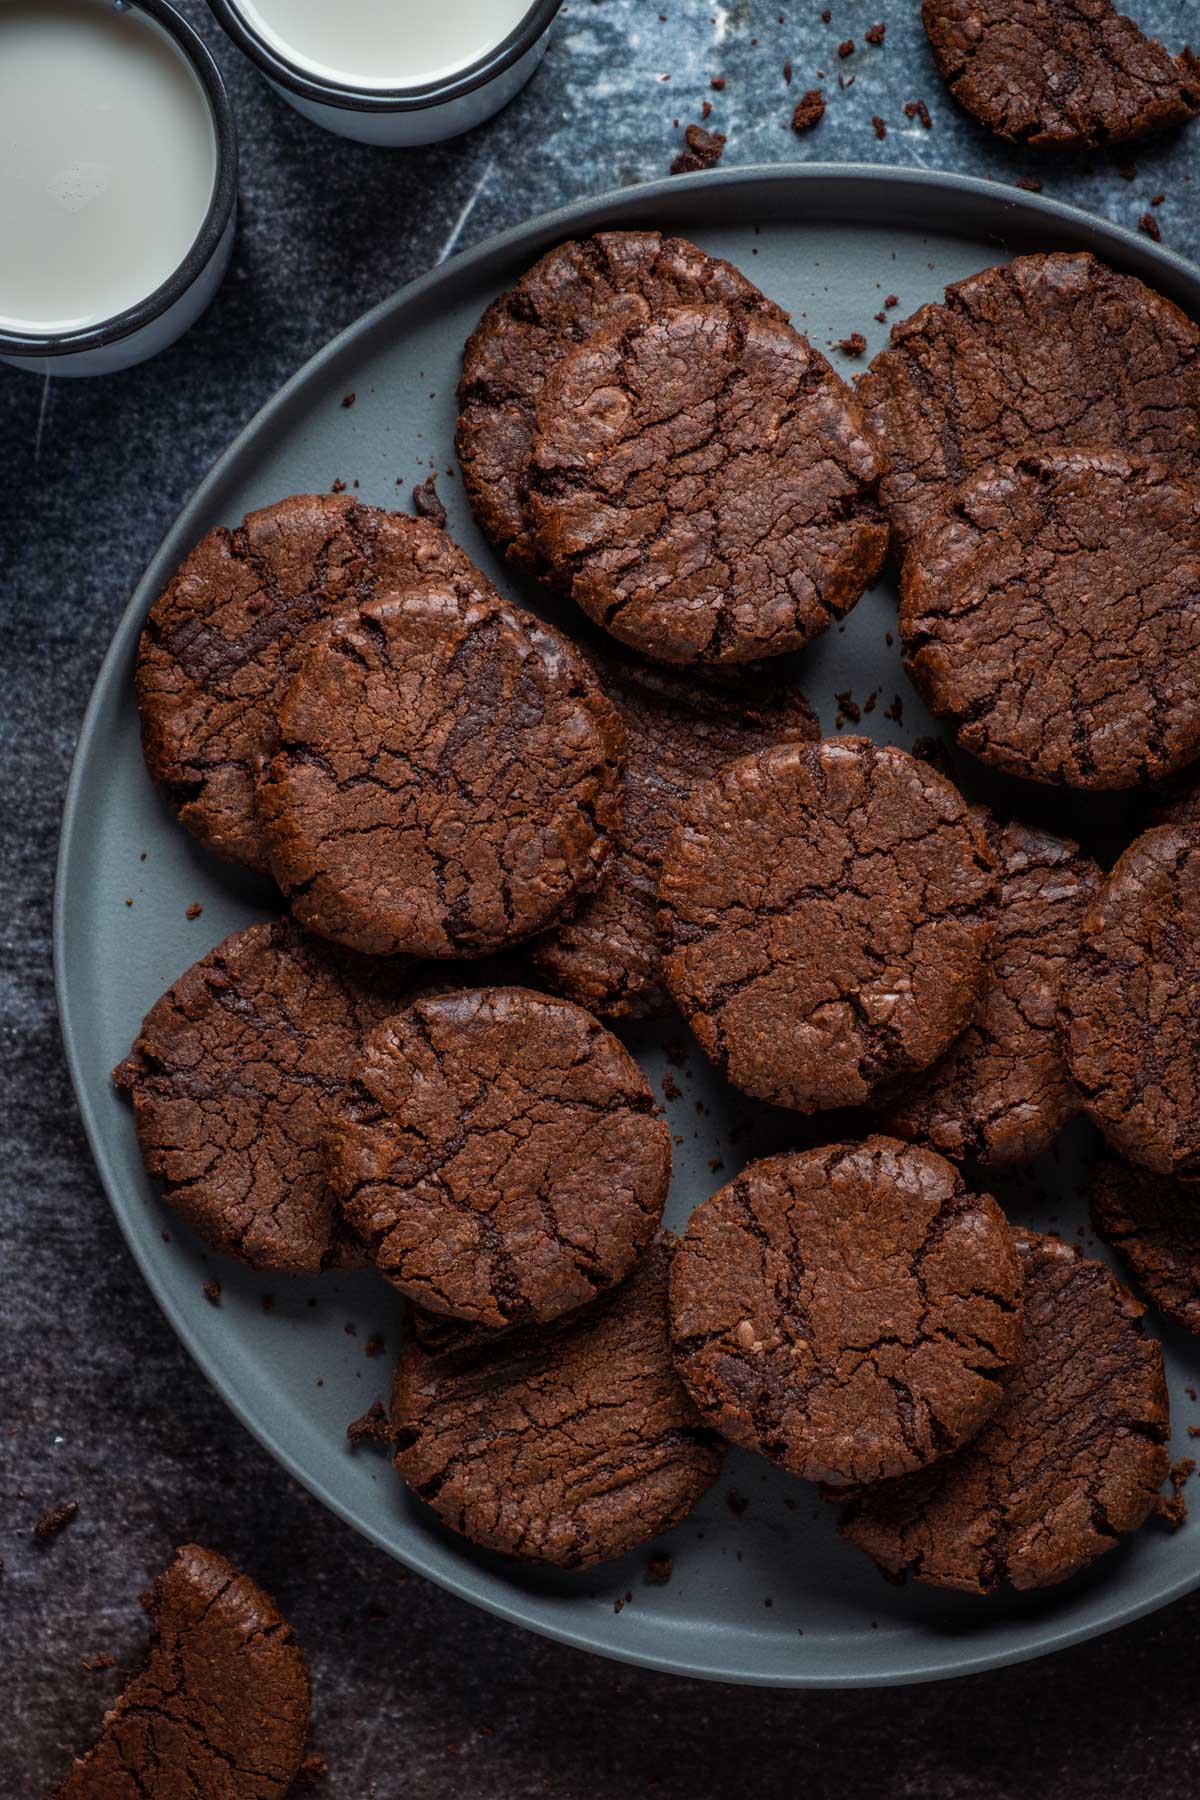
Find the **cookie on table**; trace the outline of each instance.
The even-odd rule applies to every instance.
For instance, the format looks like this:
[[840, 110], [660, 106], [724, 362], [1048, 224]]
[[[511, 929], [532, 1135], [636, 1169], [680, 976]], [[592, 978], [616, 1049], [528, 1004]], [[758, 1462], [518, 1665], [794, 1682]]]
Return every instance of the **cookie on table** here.
[[278, 704], [278, 746], [259, 784], [257, 805], [273, 872], [301, 923], [321, 935], [370, 954], [445, 958], [482, 955], [544, 930], [600, 881], [618, 822], [624, 745], [620, 721], [583, 657], [561, 633], [487, 589], [466, 592], [449, 585], [429, 583], [366, 600], [334, 621], [311, 643]]
[[1003, 826], [986, 813], [979, 819], [1000, 865], [997, 924], [991, 948], [987, 981], [975, 1016], [941, 1059], [921, 1074], [903, 1079], [874, 1099], [882, 1127], [903, 1138], [919, 1140], [956, 1159], [970, 1157], [991, 1168], [1027, 1163], [1043, 1153], [1080, 1107], [1058, 1037], [1056, 1014], [1060, 984], [1078, 945], [1083, 916], [1102, 879], [1098, 866], [1071, 841], [1015, 822]]
[[1018, 1231], [1016, 1241], [1024, 1276], [1024, 1325], [1020, 1360], [991, 1419], [964, 1449], [919, 1473], [853, 1495], [843, 1516], [842, 1535], [873, 1558], [887, 1574], [979, 1594], [1050, 1586], [1082, 1570], [1143, 1524], [1153, 1510], [1168, 1467], [1169, 1411], [1161, 1348], [1141, 1331], [1142, 1308], [1102, 1264], [1055, 1237]]
[[422, 997], [369, 1035], [353, 1080], [333, 1109], [327, 1149], [330, 1178], [349, 1222], [387, 1278], [424, 1308], [491, 1327], [548, 1321], [587, 1302], [625, 1277], [659, 1225], [671, 1173], [671, 1136], [644, 1075], [620, 1041], [574, 1003], [518, 987], [495, 987]]
[[295, 1273], [357, 1265], [356, 1248], [339, 1218], [325, 1175], [322, 1143], [332, 1105], [360, 1056], [365, 1034], [398, 1006], [409, 971], [401, 963], [382, 967], [309, 937], [289, 920], [255, 925], [230, 935], [182, 975], [148, 1012], [129, 1057], [114, 1070], [115, 1084], [130, 1095], [141, 1154], [148, 1174], [164, 1184], [164, 1199], [208, 1245], [255, 1266]]
[[1193, 1179], [1170, 1177], [1135, 1169], [1108, 1157], [1094, 1170], [1091, 1191], [1091, 1217], [1096, 1230], [1122, 1257], [1155, 1307], [1193, 1333], [1200, 1333], [1200, 1183]]
[[1021, 1275], [1009, 1227], [994, 1199], [968, 1192], [954, 1165], [928, 1149], [876, 1136], [754, 1162], [695, 1210], [671, 1266], [669, 1308], [676, 1365], [703, 1418], [724, 1436], [777, 1462], [796, 1475], [838, 1486], [871, 1482], [919, 1469], [965, 1442], [995, 1409], [1018, 1353], [1021, 1321]]
[[739, 669], [720, 678], [670, 670], [645, 663], [614, 646], [602, 650], [589, 644], [586, 652], [623, 721], [627, 750], [621, 816], [611, 861], [597, 888], [581, 902], [570, 917], [530, 945], [527, 953], [540, 974], [565, 996], [606, 1017], [648, 1017], [671, 1012], [672, 1002], [664, 984], [656, 924], [657, 888], [662, 854], [690, 789], [741, 755], [779, 742], [812, 740], [819, 736], [818, 721], [801, 693], [765, 668]]
[[1187, 47], [1174, 57], [1156, 40], [1147, 38], [1133, 20], [1120, 14], [1108, 0], [923, 0], [922, 17], [938, 71], [955, 99], [980, 122], [998, 135], [1035, 149], [1088, 150], [1145, 138], [1181, 125], [1200, 113], [1200, 65]]
[[1123, 452], [1066, 449], [1033, 452], [978, 469], [951, 497], [943, 514], [914, 537], [903, 564], [899, 622], [905, 667], [933, 712], [952, 721], [959, 745], [995, 769], [1030, 780], [1087, 789], [1121, 789], [1163, 778], [1200, 754], [1200, 481]]
[[995, 927], [995, 858], [963, 798], [944, 776], [901, 750], [850, 738], [783, 746], [743, 757], [691, 792], [664, 857], [659, 892], [665, 975], [674, 999], [705, 1052], [732, 1084], [750, 1095], [804, 1112], [861, 1104], [887, 1079], [932, 1065], [973, 1017], [987, 982], [989, 948]]
[[144, 1602], [156, 1631], [145, 1662], [107, 1714], [96, 1745], [75, 1763], [50, 1800], [170, 1800], [187, 1794], [222, 1800], [284, 1800], [300, 1770], [308, 1727], [310, 1690], [304, 1659], [285, 1617], [257, 1584], [216, 1552], [190, 1543], [181, 1547]]
[[634, 650], [669, 664], [731, 664], [797, 650], [852, 607], [879, 572], [889, 537], [874, 497], [886, 460], [867, 430], [860, 405], [823, 356], [784, 320], [715, 305], [654, 310], [639, 302], [561, 357], [541, 387], [526, 481], [528, 509], [552, 579], [588, 616]]
[[710, 256], [686, 240], [651, 231], [604, 232], [581, 241], [569, 241], [551, 250], [512, 288], [490, 305], [466, 346], [459, 390], [460, 413], [456, 443], [468, 495], [483, 530], [497, 548], [526, 572], [541, 573], [542, 562], [532, 536], [523, 490], [538, 394], [559, 357], [592, 334], [614, 305], [640, 299], [655, 309], [676, 305], [720, 304], [742, 313], [784, 320], [786, 316], [727, 261]]
[[725, 1446], [701, 1421], [672, 1364], [666, 1312], [667, 1275], [674, 1239], [662, 1232], [625, 1283], [581, 1314], [548, 1327], [493, 1334], [410, 1312], [393, 1389], [392, 1416], [397, 1435], [396, 1467], [410, 1488], [430, 1505], [444, 1524], [482, 1546], [531, 1560], [579, 1569], [622, 1555], [672, 1528], [689, 1512], [721, 1472]]
[[890, 347], [878, 353], [857, 388], [858, 399], [890, 459], [878, 492], [899, 548], [937, 514], [953, 489], [978, 466], [1005, 454], [1076, 445], [1160, 458], [1179, 475], [1195, 475], [1200, 466], [1200, 332], [1175, 305], [1133, 277], [1114, 271], [1087, 253], [1036, 253], [982, 271], [947, 287], [945, 301], [927, 305], [892, 329]]
[[150, 773], [166, 790], [187, 830], [216, 854], [265, 873], [269, 865], [254, 807], [255, 780], [270, 750], [278, 698], [302, 656], [310, 630], [339, 608], [431, 576], [469, 591], [484, 581], [470, 560], [442, 531], [426, 521], [363, 505], [344, 496], [301, 494], [248, 514], [238, 529], [217, 528], [207, 534], [180, 566], [150, 610], [138, 650], [137, 683], [144, 755]]
[[1084, 918], [1079, 950], [1064, 978], [1060, 999], [1060, 1027], [1068, 1065], [1089, 1116], [1124, 1160], [1162, 1175], [1195, 1173], [1200, 1167], [1200, 1036], [1197, 1032], [1196, 995], [1200, 982], [1200, 839], [1194, 829], [1167, 825], [1144, 832], [1120, 857]]

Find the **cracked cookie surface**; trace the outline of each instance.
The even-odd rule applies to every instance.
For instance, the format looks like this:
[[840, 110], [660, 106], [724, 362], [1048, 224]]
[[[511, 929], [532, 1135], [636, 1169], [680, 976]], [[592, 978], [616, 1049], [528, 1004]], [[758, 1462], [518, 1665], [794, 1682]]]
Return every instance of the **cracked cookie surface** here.
[[1200, 750], [1200, 483], [1175, 477], [1165, 466], [1112, 451], [1047, 450], [982, 468], [956, 491], [943, 517], [917, 534], [904, 561], [899, 620], [905, 667], [934, 712], [952, 721], [960, 745], [991, 766], [1025, 779], [1091, 789], [1121, 789], [1162, 777], [1190, 762]]
[[538, 397], [545, 380], [559, 357], [592, 334], [615, 306], [640, 299], [655, 309], [678, 304], [718, 303], [748, 313], [783, 319], [787, 316], [729, 263], [707, 254], [685, 240], [648, 231], [606, 233], [556, 246], [487, 310], [466, 346], [459, 392], [458, 453], [469, 497], [486, 536], [527, 572], [545, 572], [534, 540], [523, 491]]
[[659, 894], [666, 979], [681, 1011], [705, 1052], [733, 1085], [756, 1097], [805, 1112], [860, 1104], [887, 1078], [932, 1064], [972, 1018], [986, 981], [987, 955], [995, 924], [995, 863], [985, 837], [956, 789], [933, 769], [902, 751], [850, 738], [776, 748], [742, 758], [691, 793], [663, 860]]
[[257, 793], [273, 873], [303, 925], [366, 953], [444, 958], [482, 955], [543, 930], [601, 879], [619, 816], [624, 739], [620, 721], [584, 659], [561, 633], [489, 592], [467, 593], [434, 583], [380, 596], [332, 622], [310, 648], [278, 704], [279, 744]]
[[203, 1800], [280, 1800], [291, 1789], [303, 1756], [309, 1716], [309, 1684], [304, 1659], [282, 1614], [259, 1586], [216, 1552], [190, 1543], [181, 1547], [144, 1602], [156, 1628], [146, 1661], [108, 1713], [96, 1746], [77, 1761], [50, 1800], [182, 1800], [183, 1796], [203, 1796]]
[[674, 1241], [665, 1231], [659, 1235], [627, 1281], [580, 1314], [545, 1327], [494, 1334], [410, 1312], [393, 1390], [392, 1417], [399, 1438], [395, 1464], [409, 1487], [452, 1529], [487, 1548], [563, 1567], [582, 1568], [623, 1554], [674, 1527], [691, 1509], [720, 1473], [725, 1447], [701, 1422], [672, 1364], [666, 1312], [667, 1273]]
[[1089, 1116], [1125, 1160], [1161, 1174], [1192, 1173], [1200, 1169], [1200, 1042], [1196, 1030], [1196, 995], [1200, 980], [1200, 847], [1194, 829], [1169, 824], [1143, 833], [1121, 856], [1084, 918], [1079, 951], [1064, 980], [1060, 1003], [1060, 1024], [1067, 1060]]
[[932, 1151], [875, 1135], [860, 1144], [844, 1143], [755, 1162], [695, 1210], [671, 1268], [669, 1308], [676, 1365], [703, 1418], [726, 1437], [781, 1464], [793, 1474], [838, 1486], [869, 1482], [919, 1469], [963, 1443], [996, 1408], [1019, 1347], [1022, 1279], [1007, 1222], [992, 1198], [968, 1192], [956, 1168]]
[[566, 920], [531, 945], [527, 953], [541, 975], [568, 998], [604, 1016], [655, 1017], [673, 1010], [663, 979], [656, 923], [658, 879], [663, 852], [690, 789], [737, 757], [778, 742], [812, 740], [820, 735], [816, 718], [803, 695], [762, 668], [741, 669], [721, 679], [653, 667], [615, 648], [602, 651], [589, 644], [586, 652], [624, 723], [627, 747], [621, 818], [610, 864], [598, 886]]
[[254, 783], [272, 745], [276, 705], [314, 627], [341, 607], [353, 605], [385, 587], [400, 588], [429, 577], [453, 582], [466, 592], [484, 583], [468, 556], [430, 523], [332, 495], [294, 496], [246, 516], [240, 528], [211, 530], [186, 558], [152, 607], [139, 645], [137, 679], [144, 756], [151, 775], [167, 789], [186, 828], [215, 854], [266, 873], [269, 864], [254, 808]]
[[431, 1310], [492, 1327], [548, 1321], [591, 1300], [626, 1275], [657, 1229], [671, 1174], [671, 1138], [645, 1077], [621, 1042], [578, 1006], [522, 988], [505, 986], [420, 999], [371, 1033], [353, 1081], [335, 1108], [328, 1141], [330, 1179], [354, 1230], [371, 1249], [376, 1266], [413, 1301]]
[[923, 0], [922, 18], [939, 73], [956, 100], [985, 126], [1002, 136], [1037, 149], [1086, 150], [1140, 139], [1180, 126], [1200, 112], [1200, 66], [1188, 48], [1173, 57], [1107, 0]]
[[1169, 1177], [1131, 1168], [1109, 1157], [1094, 1170], [1091, 1194], [1091, 1217], [1096, 1230], [1126, 1262], [1155, 1307], [1190, 1331], [1200, 1335], [1200, 1183], [1193, 1179]]
[[996, 931], [991, 946], [986, 984], [974, 1018], [934, 1066], [873, 1097], [883, 1127], [903, 1138], [922, 1140], [954, 1159], [970, 1157], [989, 1167], [1005, 1167], [1030, 1161], [1046, 1150], [1080, 1106], [1058, 1039], [1056, 1012], [1061, 981], [1078, 945], [1083, 916], [1102, 879], [1097, 865], [1071, 842], [1015, 822], [1002, 826], [987, 814], [980, 819], [1000, 867]]
[[795, 651], [850, 608], [879, 573], [889, 534], [873, 497], [886, 460], [867, 431], [860, 405], [823, 356], [785, 321], [717, 306], [671, 308], [654, 313], [639, 303], [560, 359], [540, 390], [527, 482], [528, 507], [553, 580], [598, 624], [639, 652], [670, 664], [731, 664]]
[[843, 1516], [842, 1535], [875, 1559], [885, 1573], [975, 1593], [1048, 1587], [1088, 1566], [1147, 1520], [1168, 1467], [1169, 1412], [1161, 1348], [1140, 1329], [1142, 1306], [1117, 1283], [1107, 1268], [1056, 1237], [1017, 1232], [1016, 1241], [1024, 1276], [1024, 1326], [1020, 1361], [993, 1416], [968, 1446], [932, 1468], [854, 1495]]
[[182, 975], [148, 1012], [129, 1057], [114, 1071], [114, 1081], [131, 1097], [141, 1153], [149, 1176], [164, 1183], [164, 1199], [207, 1243], [256, 1267], [308, 1274], [329, 1266], [354, 1266], [325, 1175], [322, 1142], [332, 1104], [359, 1058], [365, 1033], [396, 1009], [408, 971], [399, 963], [381, 967], [308, 937], [289, 920], [254, 925], [228, 937]]
[[892, 329], [890, 347], [877, 354], [856, 390], [869, 422], [888, 450], [889, 466], [878, 491], [897, 544], [903, 548], [921, 525], [934, 521], [952, 490], [978, 467], [1004, 454], [1075, 445], [1160, 458], [1185, 477], [1200, 470], [1200, 332], [1176, 306], [1135, 278], [1110, 269], [1086, 252], [1024, 255], [948, 286], [944, 302], [928, 304]]

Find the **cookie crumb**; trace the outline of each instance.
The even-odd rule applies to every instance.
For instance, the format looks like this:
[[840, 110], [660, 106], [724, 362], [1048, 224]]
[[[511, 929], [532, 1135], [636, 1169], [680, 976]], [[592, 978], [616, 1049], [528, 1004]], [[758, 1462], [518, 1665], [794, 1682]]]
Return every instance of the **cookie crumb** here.
[[854, 723], [858, 722], [862, 716], [861, 709], [854, 700], [851, 693], [848, 689], [845, 693], [836, 693], [835, 697], [844, 718]]
[[1161, 206], [1165, 201], [1166, 197], [1165, 193], [1160, 192], [1152, 196], [1149, 203], [1153, 207]]
[[1029, 175], [1024, 175], [1018, 179], [1016, 185], [1022, 190], [1033, 193], [1042, 193], [1043, 184], [1039, 178]]
[[1161, 242], [1162, 233], [1158, 222], [1153, 213], [1146, 211], [1138, 221], [1138, 229], [1156, 243]]
[[371, 1336], [364, 1345], [364, 1353], [369, 1359], [381, 1355], [385, 1347], [385, 1339], [383, 1335], [378, 1333]]
[[783, 67], [783, 77], [786, 85], [791, 85], [793, 77], [793, 63], [789, 60], [785, 60]]
[[806, 91], [794, 109], [791, 121], [791, 129], [798, 134], [802, 134], [814, 128], [824, 116], [826, 103], [821, 89], [815, 88]]
[[899, 303], [899, 296], [895, 294], [890, 294], [885, 296], [884, 301], [884, 307], [889, 310], [895, 308]]
[[444, 528], [447, 521], [446, 509], [437, 492], [437, 471], [432, 471], [423, 483], [414, 485], [412, 491], [413, 509], [416, 515], [429, 520], [438, 526]]
[[873, 115], [871, 120], [875, 135], [878, 140], [884, 140], [887, 136], [887, 126], [885, 120], [881, 117], [877, 115]]
[[864, 335], [859, 331], [855, 331], [848, 336], [838, 340], [838, 348], [847, 356], [853, 358], [860, 357], [867, 348], [867, 341]]
[[202, 1291], [205, 1297], [212, 1306], [219, 1306], [221, 1299], [221, 1284], [215, 1280], [209, 1280], [203, 1284]]
[[720, 91], [724, 91], [726, 87], [726, 79], [723, 75], [711, 79], [710, 85], [713, 90]]
[[39, 1518], [33, 1528], [33, 1535], [36, 1540], [45, 1542], [53, 1539], [75, 1519], [79, 1509], [78, 1500], [68, 1500], [50, 1509]]
[[356, 402], [357, 396], [356, 391], [350, 391], [343, 396], [341, 402], [342, 408], [348, 409], [354, 406]]
[[883, 45], [886, 31], [886, 22], [879, 22], [867, 28], [864, 34], [865, 41], [874, 46]]
[[907, 101], [904, 106], [904, 111], [907, 119], [918, 118], [923, 127], [927, 130], [931, 129], [932, 121], [927, 104], [924, 98]]
[[294, 1778], [294, 1787], [300, 1789], [314, 1787], [329, 1775], [329, 1766], [325, 1757], [314, 1751], [305, 1756]]
[[339, 477], [332, 482], [330, 491], [334, 494], [338, 494], [342, 493], [346, 490], [347, 484], [343, 478]]
[[376, 1399], [365, 1413], [347, 1425], [346, 1436], [352, 1445], [368, 1442], [391, 1444], [393, 1437], [393, 1429], [383, 1404]]
[[668, 1101], [675, 1101], [682, 1097], [682, 1091], [673, 1075], [668, 1072], [662, 1079], [661, 1085], [664, 1096]]
[[855, 41], [851, 38], [839, 43], [837, 50], [839, 58], [845, 59], [854, 53], [855, 49]]
[[200, 917], [203, 912], [203, 907], [201, 903], [197, 902], [192, 902], [185, 910], [185, 917], [189, 920], [194, 920]]
[[688, 125], [685, 130], [686, 149], [680, 152], [669, 167], [672, 174], [682, 174], [712, 167], [721, 160], [727, 141], [725, 134], [708, 130], [702, 125], [694, 123]]
[[1183, 1525], [1188, 1515], [1188, 1507], [1182, 1496], [1182, 1489], [1196, 1468], [1196, 1459], [1188, 1457], [1173, 1462], [1168, 1471], [1168, 1480], [1172, 1489], [1172, 1497], [1159, 1496], [1155, 1509], [1155, 1516], [1160, 1517], [1171, 1531], [1176, 1531]]
[[663, 1586], [671, 1581], [673, 1570], [673, 1560], [670, 1555], [663, 1553], [654, 1553], [649, 1558], [645, 1578], [645, 1585]]

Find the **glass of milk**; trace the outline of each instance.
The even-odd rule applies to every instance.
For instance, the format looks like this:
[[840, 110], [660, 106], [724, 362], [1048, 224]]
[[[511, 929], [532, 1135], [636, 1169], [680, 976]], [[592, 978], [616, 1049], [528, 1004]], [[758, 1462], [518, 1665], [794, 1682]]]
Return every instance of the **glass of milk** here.
[[529, 79], [547, 48], [549, 29], [562, 0], [291, 0], [208, 0], [216, 19], [287, 100], [309, 119], [341, 135], [377, 145], [410, 146], [435, 142], [468, 130], [498, 111]]
[[234, 236], [237, 191], [237, 133], [221, 77], [202, 41], [165, 0], [0, 0], [0, 359], [44, 374], [87, 375], [130, 367], [172, 343], [208, 306], [228, 265]]

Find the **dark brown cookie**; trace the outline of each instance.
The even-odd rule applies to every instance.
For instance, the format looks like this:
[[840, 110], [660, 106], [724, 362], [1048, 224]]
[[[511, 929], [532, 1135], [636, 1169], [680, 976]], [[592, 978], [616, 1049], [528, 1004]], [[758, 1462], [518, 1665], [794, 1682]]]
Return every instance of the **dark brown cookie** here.
[[559, 632], [494, 594], [429, 585], [368, 600], [330, 625], [310, 646], [278, 706], [279, 746], [258, 789], [258, 807], [273, 871], [301, 922], [322, 935], [369, 953], [450, 957], [482, 955], [543, 930], [601, 879], [619, 816], [623, 735], [618, 717], [580, 653]]
[[666, 1309], [667, 1275], [674, 1239], [662, 1232], [627, 1281], [582, 1314], [548, 1327], [499, 1334], [436, 1325], [428, 1334], [419, 1314], [410, 1315], [393, 1390], [393, 1421], [398, 1433], [397, 1467], [408, 1485], [453, 1529], [487, 1548], [575, 1569], [620, 1556], [670, 1529], [684, 1517], [720, 1473], [724, 1446], [701, 1422], [671, 1362]]
[[806, 1112], [861, 1103], [885, 1079], [932, 1064], [970, 1020], [983, 992], [994, 922], [995, 863], [984, 836], [958, 792], [942, 775], [902, 751], [849, 738], [782, 747], [740, 759], [691, 793], [663, 860], [659, 916], [667, 984], [702, 1048], [732, 1083], [749, 1094]]
[[467, 491], [485, 534], [515, 563], [529, 572], [541, 572], [541, 559], [533, 540], [522, 491], [537, 401], [543, 382], [560, 355], [585, 339], [625, 296], [642, 299], [655, 309], [680, 304], [716, 304], [780, 319], [787, 317], [730, 264], [707, 254], [685, 240], [650, 231], [603, 233], [556, 247], [488, 308], [466, 347], [459, 393], [457, 447]]
[[640, 303], [560, 358], [541, 389], [527, 481], [528, 508], [553, 579], [589, 616], [626, 644], [667, 664], [736, 663], [794, 651], [850, 609], [877, 574], [887, 548], [887, 529], [873, 498], [885, 461], [866, 430], [860, 406], [826, 360], [783, 320], [712, 306], [651, 311]]
[[955, 492], [943, 516], [917, 533], [904, 560], [900, 628], [906, 668], [934, 712], [953, 721], [959, 744], [991, 766], [1025, 779], [1089, 789], [1121, 789], [1170, 774], [1200, 753], [1200, 482], [1183, 480], [1161, 465], [1114, 451], [1050, 450], [1012, 458], [980, 469]]
[[109, 1711], [95, 1748], [77, 1760], [50, 1800], [279, 1800], [289, 1792], [302, 1762], [309, 1715], [309, 1681], [303, 1657], [285, 1618], [259, 1586], [217, 1553], [190, 1543], [181, 1547], [144, 1602], [156, 1628], [146, 1662]]
[[1140, 139], [1179, 126], [1200, 111], [1200, 67], [1188, 48], [1173, 59], [1158, 41], [1146, 37], [1131, 19], [1118, 13], [1110, 0], [923, 0], [922, 17], [938, 70], [956, 100], [981, 123], [1004, 138], [1038, 149], [1085, 150]]
[[335, 1109], [328, 1145], [330, 1178], [352, 1227], [372, 1250], [375, 1264], [407, 1297], [434, 1311], [493, 1327], [548, 1321], [590, 1300], [626, 1275], [658, 1227], [671, 1173], [671, 1135], [647, 1081], [625, 1047], [581, 1007], [519, 987], [497, 987], [422, 998], [371, 1033], [354, 1080]]
[[1124, 1259], [1153, 1303], [1166, 1315], [1194, 1333], [1200, 1334], [1200, 1181], [1170, 1177], [1131, 1168], [1109, 1158], [1094, 1171], [1091, 1196], [1091, 1214], [1096, 1230]]
[[1024, 1327], [1020, 1361], [992, 1418], [963, 1450], [922, 1472], [868, 1489], [851, 1499], [841, 1532], [893, 1576], [910, 1575], [931, 1585], [977, 1593], [1047, 1587], [1083, 1569], [1147, 1520], [1168, 1467], [1169, 1409], [1160, 1346], [1144, 1336], [1139, 1320], [1144, 1309], [1116, 1282], [1106, 1267], [1056, 1237], [1018, 1232], [1017, 1245], [1024, 1273]]
[[364, 506], [341, 495], [292, 496], [248, 515], [237, 530], [214, 529], [194, 548], [150, 610], [139, 648], [137, 679], [144, 755], [152, 776], [166, 787], [186, 828], [213, 852], [265, 872], [268, 860], [254, 812], [254, 783], [272, 743], [276, 702], [300, 659], [311, 628], [344, 605], [352, 605], [385, 588], [401, 588], [430, 577], [470, 590], [484, 581], [467, 556], [429, 522]]
[[1019, 1349], [1022, 1279], [1008, 1224], [991, 1197], [969, 1193], [955, 1167], [930, 1150], [873, 1135], [860, 1144], [843, 1143], [755, 1162], [695, 1210], [671, 1268], [669, 1310], [676, 1365], [703, 1418], [724, 1436], [781, 1464], [793, 1474], [835, 1485], [855, 1485], [920, 1469], [965, 1442], [994, 1410]]
[[878, 492], [900, 545], [937, 514], [952, 488], [983, 463], [1003, 455], [1073, 444], [1159, 457], [1181, 475], [1200, 470], [1200, 333], [1177, 307], [1133, 277], [1112, 270], [1086, 253], [1028, 254], [948, 286], [944, 303], [927, 305], [892, 330], [891, 347], [878, 354], [858, 386], [858, 397], [890, 460]]
[[1196, 997], [1200, 982], [1200, 842], [1193, 828], [1164, 826], [1143, 833], [1122, 855], [1084, 918], [1078, 954], [1062, 982], [1060, 1024], [1068, 1064], [1088, 1113], [1120, 1155], [1133, 1164], [1165, 1175], [1200, 1172], [1200, 1040], [1196, 1026]]
[[986, 987], [973, 1020], [939, 1061], [921, 1075], [905, 1078], [876, 1098], [884, 1126], [903, 1138], [924, 1140], [946, 1155], [1000, 1167], [1027, 1162], [1044, 1152], [1080, 1106], [1058, 1039], [1056, 1012], [1061, 979], [1077, 948], [1082, 918], [1101, 880], [1099, 868], [1071, 842], [1014, 822], [1001, 827], [987, 814], [980, 819], [1000, 866], [997, 926], [991, 949]]
[[256, 925], [231, 935], [187, 971], [151, 1008], [127, 1059], [114, 1072], [115, 1083], [131, 1095], [141, 1152], [149, 1175], [164, 1182], [164, 1198], [208, 1244], [255, 1266], [299, 1273], [345, 1265], [348, 1247], [325, 1176], [322, 1145], [330, 1108], [361, 1054], [364, 1034], [396, 1008], [406, 972], [401, 964], [379, 967], [308, 937], [288, 920]]
[[640, 662], [614, 645], [611, 651], [586, 650], [625, 726], [627, 753], [621, 817], [611, 862], [598, 887], [580, 903], [572, 916], [530, 946], [528, 954], [540, 973], [566, 996], [604, 1016], [656, 1016], [673, 1009], [663, 979], [656, 925], [657, 887], [662, 854], [688, 792], [732, 759], [779, 742], [813, 740], [820, 734], [814, 713], [798, 691], [763, 668], [737, 670], [720, 679], [668, 670]]

